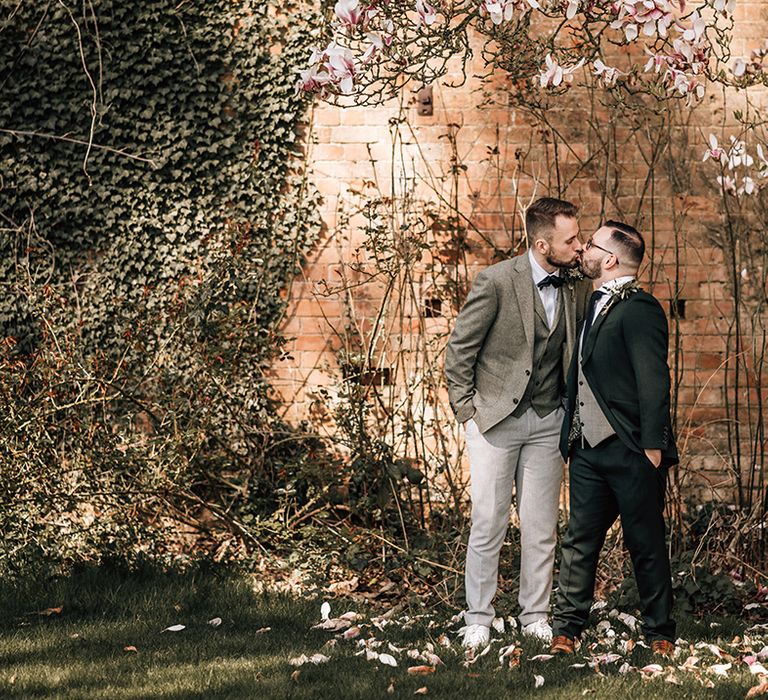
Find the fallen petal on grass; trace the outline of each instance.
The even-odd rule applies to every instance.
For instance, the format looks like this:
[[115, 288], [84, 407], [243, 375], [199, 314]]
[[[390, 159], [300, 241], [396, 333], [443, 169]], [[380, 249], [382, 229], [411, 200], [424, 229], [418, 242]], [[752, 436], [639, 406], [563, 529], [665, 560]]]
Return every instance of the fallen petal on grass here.
[[617, 618], [631, 630], [634, 631], [633, 632], [637, 630], [637, 618], [631, 615], [624, 613], [619, 613]]
[[697, 670], [696, 667], [701, 658], [693, 656], [689, 656], [683, 664], [679, 668], [686, 671], [692, 671]]
[[534, 674], [535, 688], [539, 688], [543, 686], [545, 682], [545, 680], [543, 676]]
[[732, 665], [730, 662], [725, 664], [715, 664], [706, 669], [718, 676], [725, 677], [729, 676], [727, 672], [731, 669]]
[[555, 657], [551, 654], [539, 654], [530, 658], [531, 661], [547, 661]]
[[330, 659], [329, 657], [319, 653], [317, 653], [308, 658], [305, 654], [290, 659], [289, 664], [293, 666], [301, 666], [308, 663], [316, 665], [327, 663]]
[[133, 652], [137, 654], [138, 650], [135, 646], [131, 645], [128, 645], [123, 647], [123, 651], [126, 652]]
[[326, 601], [322, 603], [320, 610], [321, 620], [325, 621], [329, 619], [331, 610], [331, 605]]
[[383, 664], [388, 665], [397, 668], [398, 664], [395, 658], [389, 654], [383, 653], [378, 655], [378, 660]]
[[162, 632], [178, 632], [182, 631], [187, 628], [186, 627], [185, 625], [179, 624], [175, 624], [177, 625], [172, 625], [162, 630]]
[[704, 642], [700, 642], [694, 646], [697, 649], [706, 649], [718, 658], [723, 658], [724, 651], [715, 645], [710, 643]]
[[748, 699], [757, 698], [763, 695], [768, 695], [768, 681], [764, 681], [758, 685], [750, 688], [745, 697]]
[[340, 618], [330, 618], [312, 626], [312, 629], [319, 629], [334, 632], [343, 630], [351, 626], [352, 621]]
[[221, 625], [223, 620], [219, 617], [215, 617], [208, 621], [209, 625], [215, 628]]
[[661, 674], [663, 671], [663, 667], [658, 664], [649, 664], [640, 669], [640, 672], [645, 675], [653, 676]]
[[436, 670], [435, 667], [426, 665], [420, 665], [407, 668], [407, 673], [411, 675], [427, 675], [434, 674]]
[[429, 664], [433, 666], [444, 665], [444, 664], [440, 657], [435, 654], [431, 652], [427, 651], [422, 656]]
[[413, 695], [425, 695], [429, 692], [427, 686], [423, 686], [415, 691]]

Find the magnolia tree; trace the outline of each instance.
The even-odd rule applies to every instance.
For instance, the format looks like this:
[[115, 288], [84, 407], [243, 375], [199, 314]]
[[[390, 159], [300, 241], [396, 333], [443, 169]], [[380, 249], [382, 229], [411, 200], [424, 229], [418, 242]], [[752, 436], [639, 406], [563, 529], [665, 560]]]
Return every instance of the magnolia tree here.
[[[433, 4], [418, 0], [338, 0], [326, 25], [323, 45], [313, 47], [306, 68], [301, 71], [296, 88], [319, 95], [324, 100], [367, 105], [391, 98], [408, 85], [420, 86], [445, 77], [451, 86], [464, 82], [473, 49], [469, 38], [472, 31], [483, 39], [482, 56], [490, 74], [506, 71], [512, 88], [536, 100], [535, 91], [558, 94], [570, 90], [578, 73], [591, 75], [593, 83], [610, 92], [645, 93], [660, 101], [678, 98], [693, 108], [714, 85], [743, 89], [757, 84], [768, 85], [768, 41], [748, 56], [732, 56], [731, 49], [735, 0], [712, 0], [690, 7], [682, 0], [445, 0]], [[713, 134], [706, 155], [722, 167], [718, 180], [725, 194], [750, 195], [768, 174], [762, 148], [752, 156], [746, 152], [742, 133], [722, 149]]]

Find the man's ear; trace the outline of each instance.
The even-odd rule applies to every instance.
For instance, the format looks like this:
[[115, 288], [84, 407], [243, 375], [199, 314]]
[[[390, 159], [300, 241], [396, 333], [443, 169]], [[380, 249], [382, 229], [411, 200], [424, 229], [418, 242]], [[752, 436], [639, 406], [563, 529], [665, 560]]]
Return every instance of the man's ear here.
[[[604, 260], [605, 269], [611, 270], [612, 269], [616, 268], [618, 265], [618, 261], [615, 255], [606, 256]], [[611, 263], [605, 265], [605, 260], [611, 260]]]
[[534, 243], [534, 247], [540, 254], [544, 255], [548, 252], [549, 246], [548, 242], [541, 238], [538, 238]]

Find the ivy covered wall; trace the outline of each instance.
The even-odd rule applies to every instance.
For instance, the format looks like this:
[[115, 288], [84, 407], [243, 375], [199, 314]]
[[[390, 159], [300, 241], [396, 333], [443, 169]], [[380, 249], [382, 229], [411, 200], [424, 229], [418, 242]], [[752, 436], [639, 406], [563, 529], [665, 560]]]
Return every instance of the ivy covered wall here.
[[285, 304], [283, 290], [318, 233], [317, 197], [303, 179], [301, 125], [307, 103], [294, 94], [295, 71], [306, 57], [306, 26], [289, 21], [296, 8], [284, 3], [218, 0], [201, 3], [154, 0], [129, 3], [22, 3], [4, 8], [0, 20], [0, 336], [3, 340], [0, 390], [8, 407], [0, 419], [0, 501], [20, 504], [0, 517], [0, 529], [23, 550], [47, 548], [15, 525], [22, 516], [42, 532], [68, 531], [73, 557], [115, 540], [115, 521], [150, 521], [162, 511], [184, 516], [191, 507], [221, 500], [222, 483], [243, 503], [253, 498], [265, 470], [273, 469], [265, 447], [274, 428], [265, 370], [282, 351], [279, 327]]

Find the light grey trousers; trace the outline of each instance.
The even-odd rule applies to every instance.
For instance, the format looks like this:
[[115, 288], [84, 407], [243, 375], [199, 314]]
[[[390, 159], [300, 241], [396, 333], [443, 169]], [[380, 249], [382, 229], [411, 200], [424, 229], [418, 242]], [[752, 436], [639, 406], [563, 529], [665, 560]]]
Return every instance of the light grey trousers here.
[[520, 623], [526, 625], [546, 617], [549, 613], [559, 500], [564, 465], [557, 445], [564, 411], [560, 407], [543, 419], [531, 408], [518, 418], [510, 416], [483, 434], [472, 420], [467, 422], [465, 436], [469, 454], [472, 504], [472, 516], [465, 571], [466, 608], [465, 623], [490, 625], [496, 615], [492, 603], [497, 589], [500, 552], [505, 539], [509, 521], [513, 484], [516, 491], [516, 507], [520, 523], [521, 555], [519, 602], [521, 608]]

